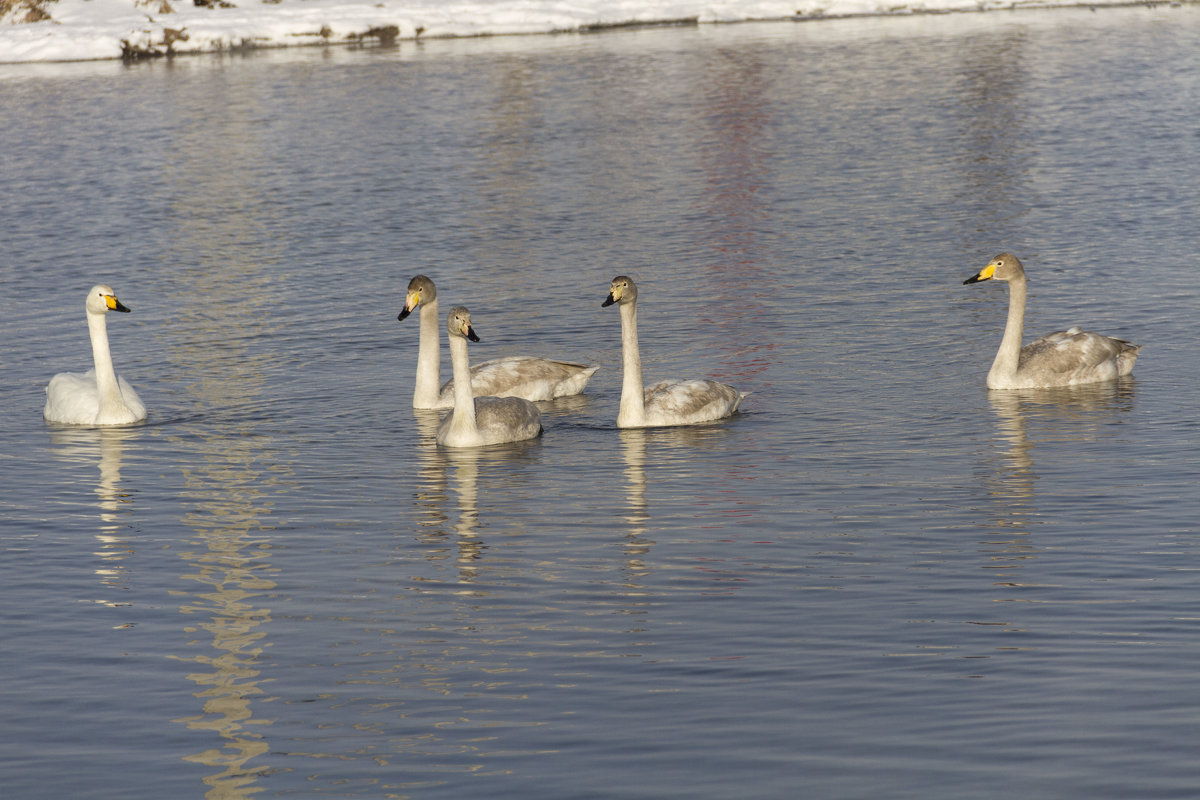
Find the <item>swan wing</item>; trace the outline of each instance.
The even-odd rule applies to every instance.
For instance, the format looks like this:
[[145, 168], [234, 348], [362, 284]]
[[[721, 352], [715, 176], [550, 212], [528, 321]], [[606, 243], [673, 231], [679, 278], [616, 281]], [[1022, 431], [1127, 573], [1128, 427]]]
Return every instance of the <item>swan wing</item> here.
[[437, 441], [449, 446], [477, 446], [520, 441], [534, 438], [542, 433], [540, 410], [530, 401], [513, 397], [476, 397], [475, 402], [477, 436], [472, 436], [470, 441], [455, 441], [452, 432], [453, 411], [444, 418], [439, 426]]
[[1136, 360], [1140, 347], [1124, 340], [1084, 331], [1076, 326], [1066, 330], [1053, 332], [1041, 337], [1021, 349], [1018, 366], [1018, 374], [1024, 377], [1051, 380], [1058, 384], [1084, 383], [1105, 380], [1129, 374]]
[[475, 399], [477, 423], [482, 435], [490, 441], [518, 441], [535, 437], [542, 432], [541, 415], [539, 409], [530, 401], [515, 397], [479, 397]]
[[647, 424], [653, 426], [695, 424], [719, 419], [732, 415], [746, 395], [728, 384], [705, 379], [696, 379], [681, 381], [660, 381], [645, 389], [644, 394]]
[[85, 373], [59, 373], [53, 376], [46, 388], [46, 401], [43, 411], [44, 418], [51, 422], [66, 424], [91, 424], [95, 422], [99, 411], [99, 398], [94, 370], [90, 370]]
[[61, 373], [54, 375], [46, 388], [47, 399], [42, 413], [47, 421], [62, 424], [95, 425], [128, 424], [144, 420], [147, 415], [145, 406], [131, 385], [123, 378], [118, 375], [118, 385], [125, 408], [114, 411], [106, 418], [101, 419], [99, 395], [94, 369], [83, 373]]
[[[598, 367], [563, 361], [527, 356], [510, 356], [482, 362], [471, 367], [473, 393], [477, 397], [517, 397], [532, 401], [541, 401], [579, 394]], [[449, 381], [442, 386], [439, 402], [450, 408], [453, 403], [453, 381]]]
[[131, 421], [139, 421], [145, 419], [147, 415], [146, 407], [132, 386], [122, 377], [118, 375], [118, 384], [120, 388], [122, 397], [132, 416]]

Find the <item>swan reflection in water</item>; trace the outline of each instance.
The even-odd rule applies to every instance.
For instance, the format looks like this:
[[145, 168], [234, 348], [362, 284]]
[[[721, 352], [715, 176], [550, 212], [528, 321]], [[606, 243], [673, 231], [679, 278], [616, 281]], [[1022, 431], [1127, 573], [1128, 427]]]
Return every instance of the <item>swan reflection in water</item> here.
[[470, 583], [477, 577], [478, 565], [485, 544], [475, 535], [479, 517], [478, 504], [479, 450], [473, 448], [445, 450], [446, 466], [453, 465], [457, 498], [455, 505], [458, 515], [455, 527], [457, 551], [458, 580], [465, 584]]
[[446, 509], [448, 492], [445, 462], [435, 442], [435, 436], [440, 422], [441, 412], [434, 410], [414, 409], [415, 433], [413, 444], [419, 457], [418, 478], [418, 487], [414, 497], [415, 506], [420, 510], [416, 523], [422, 527], [421, 540], [429, 543], [436, 542], [449, 518]]
[[[72, 427], [51, 427], [49, 434], [54, 456], [67, 462], [98, 467], [99, 477], [93, 490], [98, 499], [99, 523], [96, 538], [100, 546], [95, 555], [104, 563], [95, 570], [104, 586], [117, 589], [128, 589], [123, 560], [135, 552], [135, 544], [131, 537], [128, 517], [132, 512], [133, 495], [122, 488], [121, 470], [126, 451], [134, 449], [144, 432], [144, 428], [98, 427]], [[112, 606], [129, 605], [123, 601], [101, 598], [100, 603]]]
[[[731, 433], [727, 425], [714, 424], [691, 426], [619, 429], [626, 487], [625, 544], [627, 586], [642, 589], [642, 583], [653, 571], [653, 564], [647, 559], [656, 542], [646, 534], [652, 527], [663, 528], [669, 518], [677, 516], [708, 527], [730, 525], [730, 504], [736, 505], [738, 513], [751, 513], [752, 506], [737, 492], [726, 492], [727, 487], [696, 485], [684, 478], [690, 471], [692, 460], [709, 451], [720, 453]], [[652, 486], [660, 489], [658, 519], [652, 511], [649, 491]]]
[[532, 459], [539, 442], [534, 440], [470, 448], [439, 448], [435, 440], [442, 415], [435, 411], [413, 409], [417, 438], [416, 448], [420, 461], [418, 487], [414, 496], [415, 504], [422, 512], [417, 521], [422, 529], [417, 538], [432, 548], [427, 556], [432, 562], [446, 559], [450, 551], [446, 546], [449, 534], [448, 526], [452, 523], [454, 535], [454, 556], [457, 572], [454, 580], [461, 584], [470, 584], [478, 577], [482, 558], [488, 546], [479, 533], [478, 489], [482, 473], [491, 488], [521, 480], [523, 470], [515, 467]]
[[1111, 428], [1121, 415], [1132, 409], [1135, 382], [1130, 378], [1104, 383], [1066, 387], [988, 392], [988, 399], [996, 418], [997, 462], [985, 480], [994, 510], [988, 526], [1005, 532], [1003, 538], [989, 543], [1000, 548], [994, 560], [1016, 563], [1037, 553], [1028, 537], [1030, 525], [1036, 524], [1039, 476], [1037, 466], [1038, 450], [1045, 452], [1043, 468], [1047, 467], [1054, 446], [1066, 444], [1076, 453], [1081, 446], [1100, 441], [1111, 434]]
[[645, 559], [649, 554], [654, 542], [646, 537], [650, 517], [647, 504], [646, 453], [647, 430], [639, 427], [619, 430], [625, 467], [624, 472], [627, 484], [626, 497], [627, 508], [625, 520], [628, 525], [625, 544], [626, 564], [626, 588], [640, 588], [641, 582], [650, 572]]

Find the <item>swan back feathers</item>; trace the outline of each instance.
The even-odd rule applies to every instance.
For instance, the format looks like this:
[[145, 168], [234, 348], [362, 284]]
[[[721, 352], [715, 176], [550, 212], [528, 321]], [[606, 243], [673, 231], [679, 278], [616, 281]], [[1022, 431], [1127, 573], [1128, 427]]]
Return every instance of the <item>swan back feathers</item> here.
[[[598, 366], [527, 356], [508, 356], [479, 363], [471, 366], [472, 388], [476, 396], [519, 397], [533, 401], [546, 401], [581, 393]], [[440, 401], [450, 408], [453, 401], [453, 379], [441, 386]]]
[[1061, 380], [1056, 385], [1066, 385], [1114, 379], [1131, 373], [1140, 347], [1123, 340], [1080, 330], [1077, 326], [1065, 331], [1053, 332], [1033, 341], [1021, 349], [1018, 365], [1018, 374], [1046, 378], [1055, 376]]
[[737, 410], [746, 394], [725, 383], [706, 379], [660, 381], [645, 389], [644, 396], [647, 426], [698, 424], [717, 420], [731, 415]]

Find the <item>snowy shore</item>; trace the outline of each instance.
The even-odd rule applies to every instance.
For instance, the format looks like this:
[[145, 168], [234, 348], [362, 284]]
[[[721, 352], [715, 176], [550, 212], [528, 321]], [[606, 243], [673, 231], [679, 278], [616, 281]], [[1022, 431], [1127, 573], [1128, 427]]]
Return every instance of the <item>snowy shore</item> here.
[[703, 24], [782, 19], [808, 20], [834, 17], [989, 11], [1016, 8], [1042, 8], [1087, 5], [1129, 5], [1128, 0], [1100, 0], [1086, 4], [1073, 0], [813, 0], [481, 0], [458, 2], [425, 0], [0, 0], [0, 63], [98, 60], [376, 40], [386, 42], [409, 39], [585, 31], [614, 26], [648, 24]]

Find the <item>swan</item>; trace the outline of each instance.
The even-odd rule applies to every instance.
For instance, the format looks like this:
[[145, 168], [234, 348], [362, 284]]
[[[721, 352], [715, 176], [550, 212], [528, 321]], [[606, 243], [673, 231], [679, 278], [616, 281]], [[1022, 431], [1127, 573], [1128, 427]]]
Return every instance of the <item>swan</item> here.
[[1110, 380], [1130, 374], [1141, 347], [1123, 340], [1083, 331], [1076, 327], [1047, 334], [1025, 346], [1021, 346], [1026, 298], [1026, 278], [1022, 263], [1012, 253], [1003, 253], [996, 256], [978, 273], [962, 282], [968, 285], [992, 279], [1008, 282], [1010, 297], [1008, 317], [1001, 343], [987, 377], [987, 388], [992, 389], [1027, 389], [1084, 384]]
[[540, 411], [531, 401], [516, 397], [474, 396], [470, 376], [467, 339], [476, 342], [480, 341], [471, 324], [470, 313], [465, 307], [455, 305], [446, 316], [454, 381], [454, 407], [437, 429], [436, 442], [447, 447], [472, 447], [525, 440], [537, 437], [542, 431]]
[[[480, 363], [470, 368], [473, 392], [476, 396], [519, 397], [533, 401], [543, 401], [580, 394], [598, 367], [529, 356], [508, 356]], [[437, 291], [433, 281], [423, 274], [410, 280], [403, 309], [398, 315], [399, 320], [405, 319], [415, 308], [420, 307], [419, 321], [420, 325], [417, 370], [413, 399], [414, 408], [451, 408], [454, 403], [453, 380], [440, 387], [440, 362]]]
[[45, 420], [56, 423], [92, 425], [122, 425], [143, 421], [146, 417], [146, 408], [130, 384], [116, 375], [109, 348], [105, 315], [111, 310], [127, 313], [131, 310], [120, 302], [111, 288], [105, 285], [96, 285], [89, 291], [85, 304], [86, 314], [94, 360], [94, 369], [82, 374], [65, 372], [54, 375], [45, 389], [47, 397], [43, 412]]
[[678, 381], [661, 381], [643, 390], [643, 383], [637, 331], [637, 288], [633, 280], [625, 275], [612, 279], [610, 291], [602, 307], [618, 304], [622, 333], [623, 383], [617, 422], [618, 428], [633, 428], [700, 424], [730, 416], [735, 412], [746, 395], [728, 384], [705, 379]]

